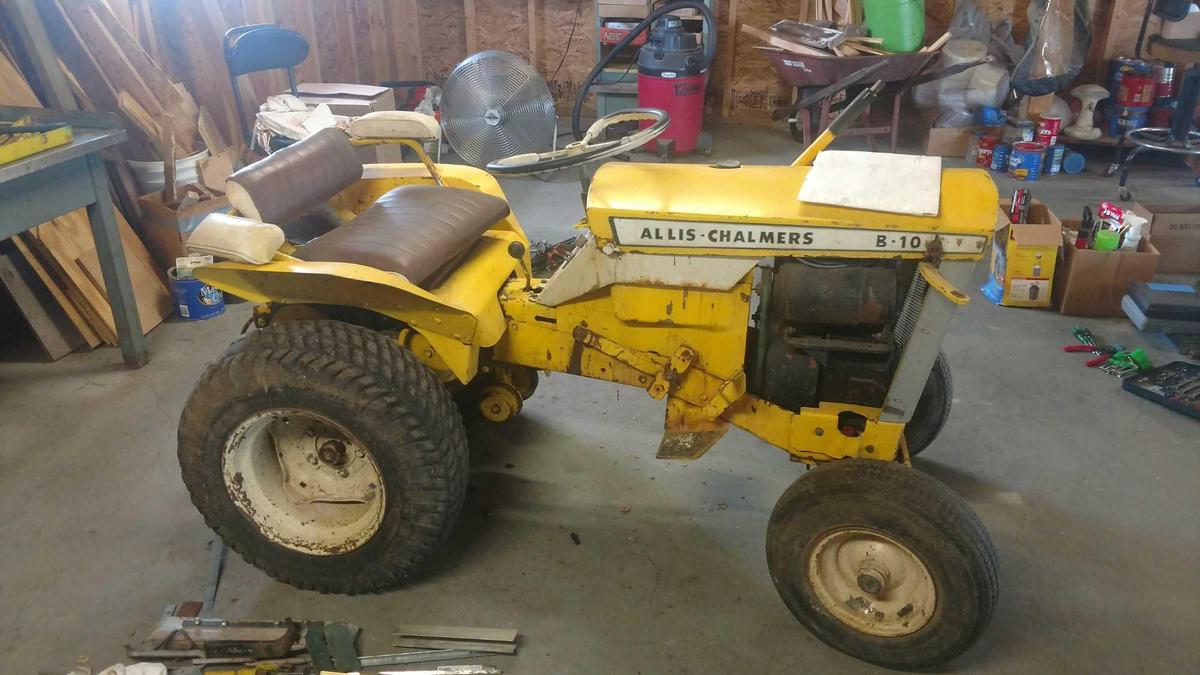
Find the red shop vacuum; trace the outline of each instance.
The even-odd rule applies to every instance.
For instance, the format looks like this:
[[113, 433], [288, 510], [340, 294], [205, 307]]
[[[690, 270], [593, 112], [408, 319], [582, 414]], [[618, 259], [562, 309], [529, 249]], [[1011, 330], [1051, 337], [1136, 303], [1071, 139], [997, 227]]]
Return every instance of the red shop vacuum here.
[[[652, 12], [620, 41], [597, 64], [585, 80], [578, 93], [572, 116], [572, 130], [577, 140], [584, 136], [580, 121], [583, 102], [594, 81], [609, 63], [625, 48], [652, 27], [637, 57], [637, 79], [638, 107], [662, 109], [668, 113], [670, 121], [666, 131], [644, 149], [665, 159], [675, 154], [683, 154], [699, 150], [707, 155], [711, 150], [711, 137], [702, 131], [706, 83], [716, 50], [715, 20], [710, 8], [702, 1], [684, 0], [666, 5]], [[681, 18], [670, 14], [681, 9], [695, 9], [701, 14], [703, 22], [702, 45], [695, 35], [685, 30]]]

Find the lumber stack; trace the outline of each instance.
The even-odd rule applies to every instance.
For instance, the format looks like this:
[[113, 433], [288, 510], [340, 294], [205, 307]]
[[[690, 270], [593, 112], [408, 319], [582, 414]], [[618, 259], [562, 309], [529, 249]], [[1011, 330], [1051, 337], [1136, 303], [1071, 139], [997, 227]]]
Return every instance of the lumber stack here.
[[[117, 345], [117, 335], [86, 210], [81, 209], [56, 218], [14, 238], [13, 242], [88, 346]], [[147, 250], [118, 209], [114, 207], [143, 331], [147, 332], [174, 313], [173, 301], [161, 275]], [[11, 61], [0, 52], [0, 105], [41, 107], [37, 97]]]
[[173, 158], [188, 157], [203, 148], [199, 143], [199, 109], [187, 90], [176, 86], [115, 15], [103, 0], [51, 0], [42, 4], [47, 32], [69, 76], [69, 80], [86, 108], [122, 112], [127, 120], [131, 138], [128, 152], [131, 157], [144, 160], [162, 160], [164, 149], [169, 147]]

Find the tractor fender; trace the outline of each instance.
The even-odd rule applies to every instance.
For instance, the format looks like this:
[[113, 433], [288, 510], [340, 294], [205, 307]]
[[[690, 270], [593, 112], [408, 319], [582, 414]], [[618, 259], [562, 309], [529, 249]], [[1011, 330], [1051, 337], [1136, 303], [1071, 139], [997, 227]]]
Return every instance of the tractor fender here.
[[[402, 321], [424, 336], [458, 379], [465, 384], [475, 377], [478, 364], [479, 349], [496, 344], [506, 328], [496, 292], [481, 291], [477, 285], [474, 297], [449, 297], [417, 287], [401, 275], [351, 263], [308, 262], [278, 255], [272, 262], [262, 265], [224, 262], [195, 269], [196, 277], [210, 286], [255, 303], [334, 305], [363, 308]], [[509, 269], [494, 285], [497, 289], [513, 270]]]

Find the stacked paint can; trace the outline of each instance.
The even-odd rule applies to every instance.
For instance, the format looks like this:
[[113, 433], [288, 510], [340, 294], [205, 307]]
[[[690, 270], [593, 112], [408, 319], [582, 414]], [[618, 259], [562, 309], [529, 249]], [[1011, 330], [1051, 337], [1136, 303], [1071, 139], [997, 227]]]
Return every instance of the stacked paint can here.
[[1034, 181], [1040, 176], [1046, 146], [1036, 142], [1017, 142], [1012, 145], [1008, 160], [1008, 174], [1017, 180]]
[[[1152, 64], [1144, 60], [1119, 57], [1113, 60], [1110, 69], [1109, 89], [1113, 94], [1112, 104], [1109, 109], [1107, 120], [1108, 124], [1107, 131], [1109, 136], [1119, 136], [1132, 129], [1146, 126], [1147, 114], [1157, 98], [1161, 73], [1156, 73]], [[1174, 73], [1172, 68], [1171, 77], [1173, 82]]]

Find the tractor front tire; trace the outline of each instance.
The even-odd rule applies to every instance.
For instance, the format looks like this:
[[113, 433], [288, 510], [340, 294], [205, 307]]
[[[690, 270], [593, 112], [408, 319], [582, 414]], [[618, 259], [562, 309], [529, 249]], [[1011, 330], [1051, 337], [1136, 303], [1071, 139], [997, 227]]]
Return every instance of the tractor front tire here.
[[910, 457], [915, 457], [932, 443], [945, 425], [951, 411], [953, 393], [950, 367], [944, 354], [939, 354], [910, 422], [906, 426], [904, 432]]
[[939, 481], [901, 464], [874, 460], [848, 459], [822, 465], [804, 474], [783, 494], [771, 514], [766, 541], [768, 567], [779, 594], [796, 618], [823, 642], [858, 659], [889, 668], [909, 670], [936, 666], [955, 658], [978, 640], [991, 618], [998, 599], [997, 557], [983, 524], [960, 497]]
[[394, 340], [367, 328], [330, 320], [284, 321], [242, 337], [205, 371], [186, 404], [178, 433], [178, 456], [184, 482], [208, 526], [247, 561], [277, 579], [296, 587], [330, 593], [356, 594], [390, 589], [421, 573], [450, 530], [463, 503], [468, 477], [468, 454], [465, 430], [450, 395], [434, 374]]

